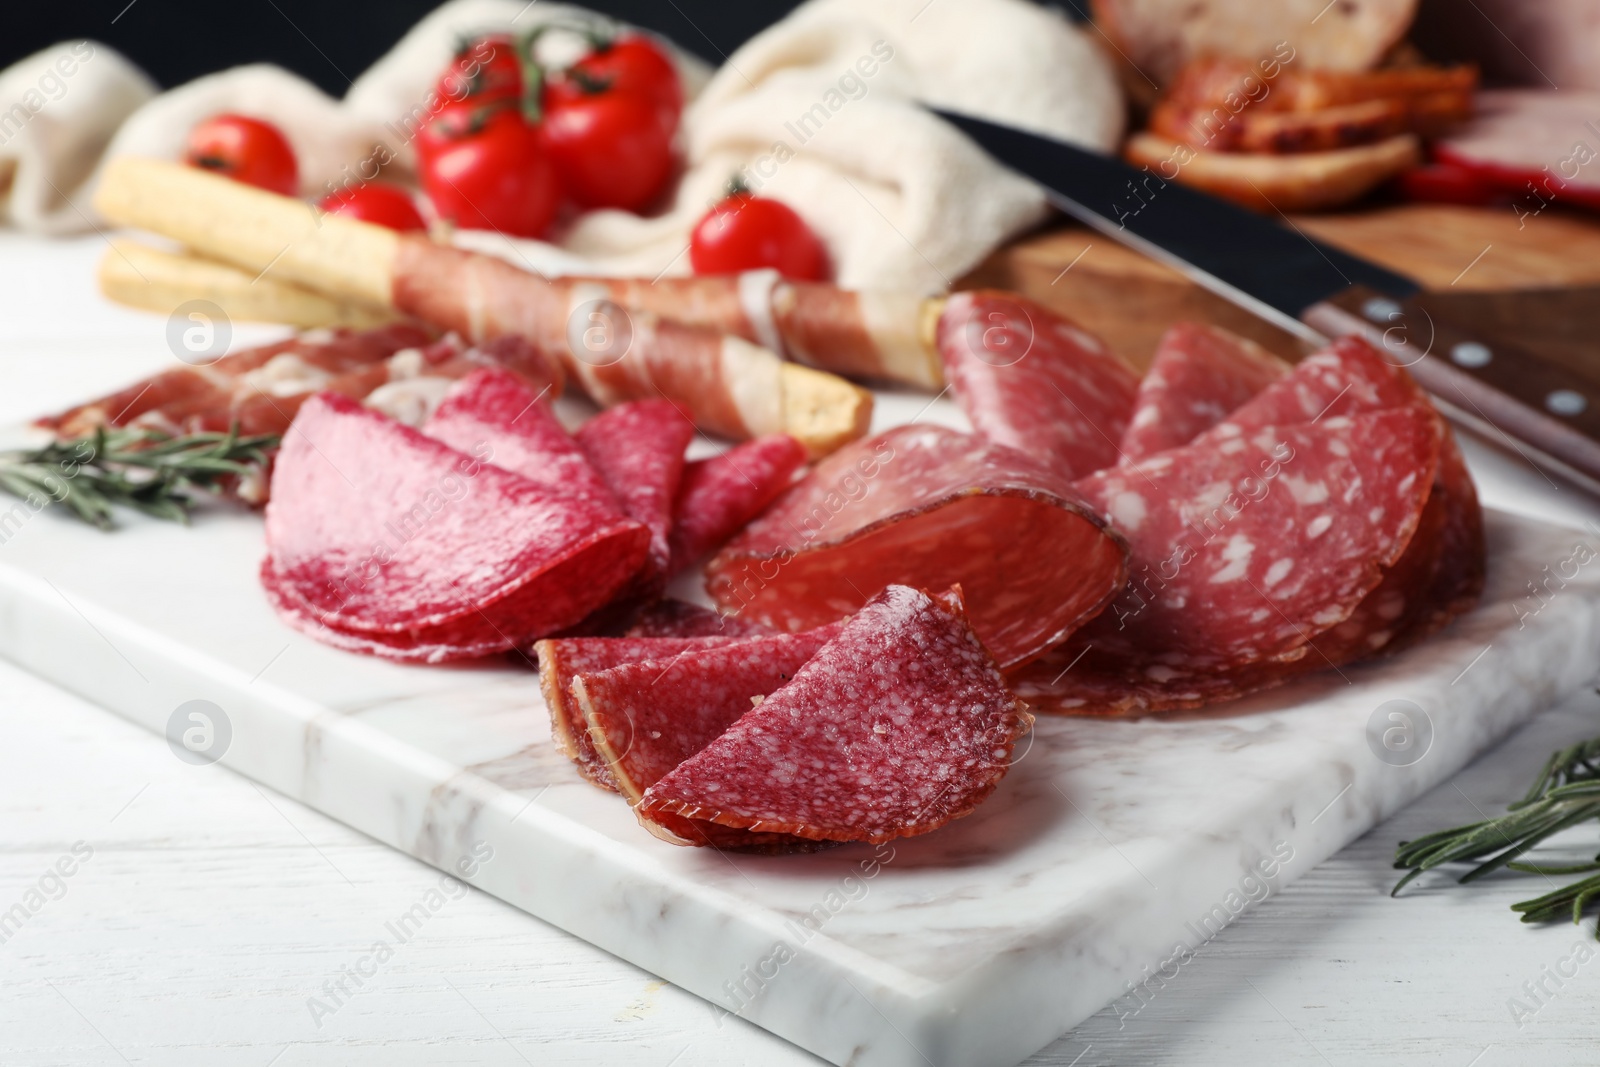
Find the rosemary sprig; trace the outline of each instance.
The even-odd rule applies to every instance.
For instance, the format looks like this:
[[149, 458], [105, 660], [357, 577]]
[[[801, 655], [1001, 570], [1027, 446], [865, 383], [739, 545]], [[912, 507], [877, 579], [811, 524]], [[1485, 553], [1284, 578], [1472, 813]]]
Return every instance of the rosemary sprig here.
[[[1410, 871], [1393, 887], [1392, 896], [1424, 872], [1454, 862], [1482, 860], [1458, 880], [1462, 883], [1472, 882], [1500, 868], [1545, 876], [1577, 874], [1600, 871], [1600, 855], [1590, 864], [1541, 864], [1517, 859], [1553, 835], [1600, 816], [1600, 737], [1568, 747], [1553, 754], [1524, 798], [1508, 806], [1506, 815], [1440, 831], [1398, 845], [1394, 867]], [[1569, 915], [1576, 924], [1590, 903], [1600, 899], [1600, 875], [1595, 875], [1537, 898], [1511, 905], [1526, 923], [1546, 922]]]
[[245, 477], [263, 470], [280, 439], [275, 435], [240, 436], [235, 430], [174, 436], [149, 429], [101, 428], [86, 437], [56, 441], [38, 448], [0, 454], [0, 489], [41, 508], [46, 503], [64, 504], [74, 515], [107, 531], [114, 526], [113, 509], [122, 505], [165, 520], [187, 522], [196, 492], [215, 492], [228, 478]]

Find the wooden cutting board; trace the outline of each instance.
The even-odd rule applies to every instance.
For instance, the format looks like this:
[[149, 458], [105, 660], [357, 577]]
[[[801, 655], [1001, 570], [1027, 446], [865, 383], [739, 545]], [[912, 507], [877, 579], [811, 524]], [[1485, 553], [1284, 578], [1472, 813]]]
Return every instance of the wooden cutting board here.
[[[1293, 224], [1308, 234], [1416, 278], [1430, 289], [1485, 292], [1600, 284], [1600, 221], [1593, 216], [1549, 211], [1522, 221], [1510, 209], [1408, 204], [1292, 219]], [[1159, 337], [1174, 322], [1189, 319], [1212, 322], [1253, 338], [1287, 357], [1300, 353], [1300, 341], [1196, 285], [1173, 270], [1077, 224], [1052, 224], [1001, 249], [962, 280], [959, 288], [988, 287], [1016, 290], [1069, 316], [1096, 332], [1140, 369], [1148, 365]]]

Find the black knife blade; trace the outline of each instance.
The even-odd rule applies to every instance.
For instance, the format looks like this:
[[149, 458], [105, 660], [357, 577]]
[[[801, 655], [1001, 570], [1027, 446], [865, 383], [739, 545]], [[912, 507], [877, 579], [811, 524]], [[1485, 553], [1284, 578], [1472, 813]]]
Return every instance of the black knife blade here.
[[1427, 293], [1417, 281], [1307, 236], [1285, 216], [1263, 215], [1178, 183], [1170, 176], [1033, 133], [962, 114], [933, 109], [996, 160], [1040, 185], [1054, 205], [1084, 224], [1175, 269], [1224, 298], [1313, 343], [1348, 335], [1362, 336], [1407, 370], [1459, 420], [1585, 489], [1600, 495], [1600, 378], [1586, 360], [1548, 359], [1504, 334], [1490, 337], [1466, 327], [1439, 295]]

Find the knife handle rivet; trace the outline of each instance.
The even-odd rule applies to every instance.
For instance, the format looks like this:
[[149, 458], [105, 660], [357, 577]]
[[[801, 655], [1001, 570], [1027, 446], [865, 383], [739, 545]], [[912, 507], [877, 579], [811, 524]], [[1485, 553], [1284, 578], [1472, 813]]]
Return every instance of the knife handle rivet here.
[[1464, 342], [1456, 345], [1451, 349], [1450, 356], [1453, 362], [1463, 367], [1472, 368], [1479, 368], [1487, 365], [1492, 360], [1492, 351], [1486, 346], [1477, 342]]
[[1369, 321], [1378, 322], [1390, 322], [1400, 317], [1403, 313], [1402, 307], [1390, 298], [1376, 297], [1368, 300], [1363, 304], [1362, 313]]
[[1547, 409], [1556, 414], [1566, 416], [1575, 416], [1582, 413], [1587, 408], [1587, 400], [1583, 395], [1575, 391], [1563, 389], [1551, 392], [1546, 398], [1545, 402]]

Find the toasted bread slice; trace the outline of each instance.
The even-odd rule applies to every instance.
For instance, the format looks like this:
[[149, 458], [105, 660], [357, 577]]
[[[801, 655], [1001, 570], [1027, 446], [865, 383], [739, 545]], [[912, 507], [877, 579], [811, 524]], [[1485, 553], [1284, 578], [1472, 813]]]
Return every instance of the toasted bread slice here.
[[1146, 166], [1162, 179], [1179, 181], [1257, 210], [1289, 212], [1323, 210], [1349, 203], [1420, 160], [1419, 142], [1409, 133], [1366, 146], [1330, 151], [1283, 155], [1205, 151], [1148, 131], [1131, 137], [1124, 153], [1133, 164]]
[[1256, 63], [1273, 56], [1298, 68], [1357, 71], [1373, 68], [1404, 35], [1415, 15], [1418, 0], [1274, 0], [1268, 3], [1253, 0], [1093, 0], [1095, 21], [1140, 70], [1160, 84], [1168, 84], [1191, 58], [1208, 55], [1234, 57]]

